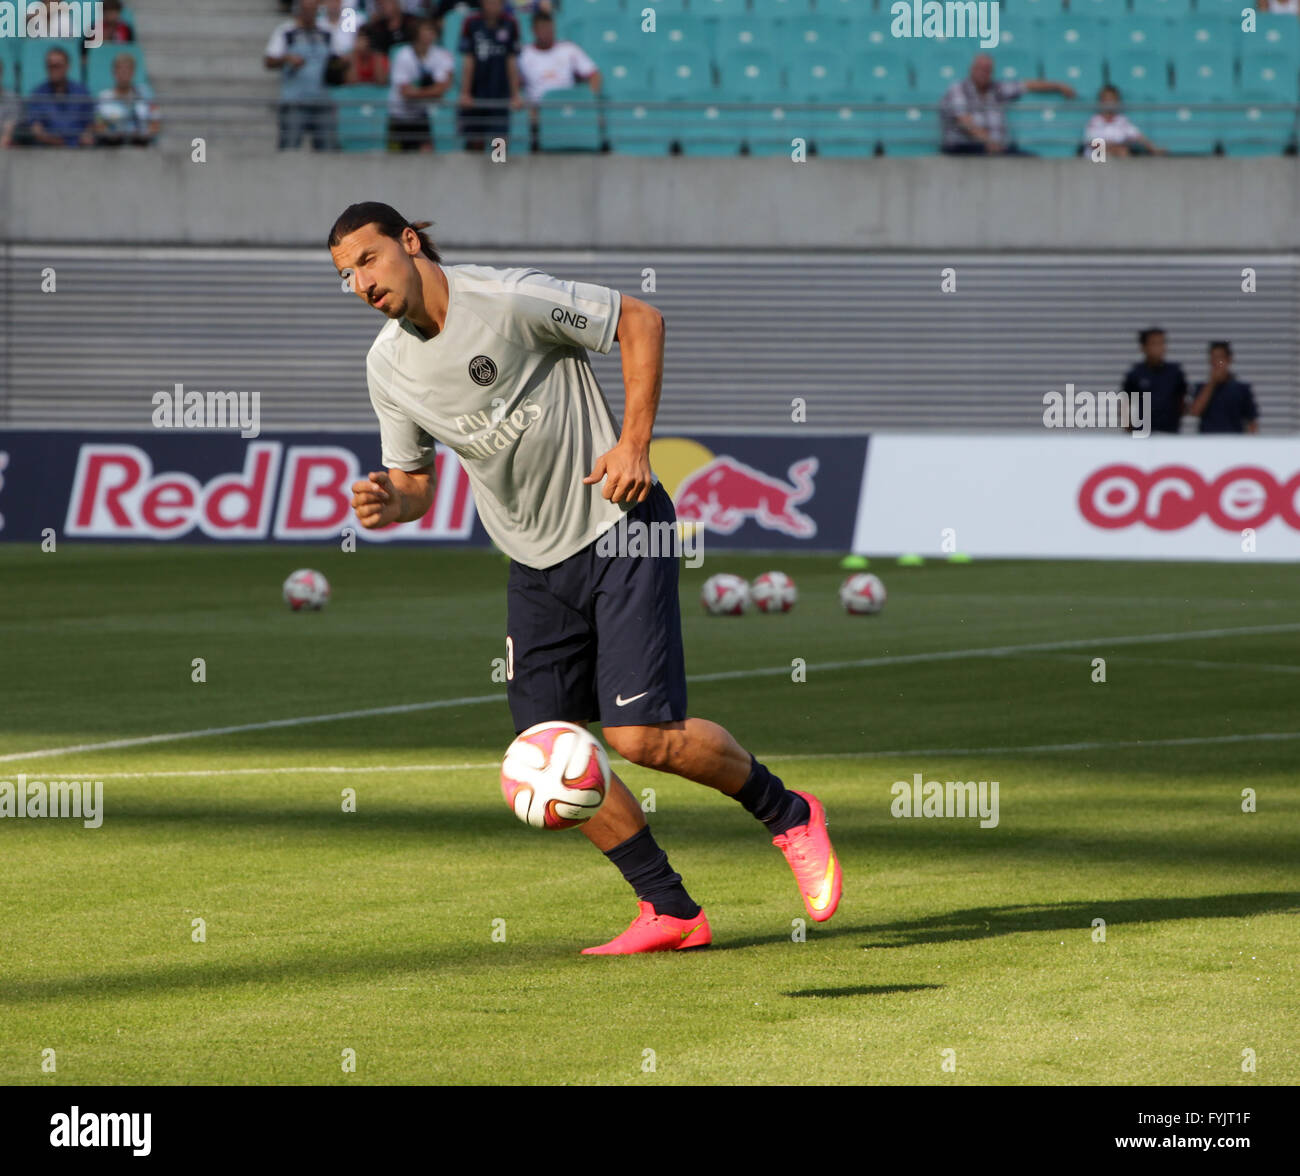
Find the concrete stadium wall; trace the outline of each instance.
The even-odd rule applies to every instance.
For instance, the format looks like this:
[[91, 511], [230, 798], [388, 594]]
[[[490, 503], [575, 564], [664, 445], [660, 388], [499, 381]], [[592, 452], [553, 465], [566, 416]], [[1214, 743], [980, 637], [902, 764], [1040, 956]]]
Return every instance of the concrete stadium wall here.
[[0, 241], [318, 246], [337, 213], [352, 200], [382, 198], [414, 219], [435, 219], [435, 235], [464, 248], [797, 248], [1138, 251], [1180, 249], [1240, 251], [1300, 249], [1300, 159], [1146, 159], [1094, 164], [1080, 160], [887, 159], [827, 160], [660, 158], [522, 155], [502, 165], [458, 154], [419, 159], [358, 155], [234, 155], [215, 143], [206, 164], [158, 152], [45, 153], [18, 149], [0, 154]]

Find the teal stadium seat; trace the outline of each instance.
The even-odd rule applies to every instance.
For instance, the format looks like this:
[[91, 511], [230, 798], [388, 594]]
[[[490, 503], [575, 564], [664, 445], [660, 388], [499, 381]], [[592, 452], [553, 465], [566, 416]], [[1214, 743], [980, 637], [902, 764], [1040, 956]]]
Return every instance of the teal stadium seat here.
[[1004, 10], [1001, 15], [1004, 23], [1010, 23], [1007, 18], [1012, 17], [1015, 22], [1028, 21], [1039, 21], [1064, 15], [1066, 8], [1064, 0], [1013, 0], [1015, 5], [1014, 13]]
[[1213, 112], [1194, 109], [1186, 104], [1167, 111], [1153, 111], [1144, 115], [1139, 125], [1150, 140], [1172, 154], [1206, 155], [1214, 152], [1219, 141], [1220, 125]]
[[751, 104], [738, 107], [727, 107], [716, 101], [699, 108], [679, 112], [674, 117], [676, 138], [684, 155], [732, 156], [739, 154], [749, 132], [755, 107]]
[[815, 140], [818, 156], [830, 158], [856, 158], [872, 156], [876, 153], [879, 116], [854, 104], [859, 101], [855, 94], [839, 106], [823, 114], [817, 121]]
[[592, 15], [605, 16], [625, 10], [626, 6], [623, 0], [564, 0], [557, 14], [557, 23], [562, 19], [566, 25], [576, 18]]
[[[711, 17], [734, 16], [748, 15], [748, 0], [690, 0], [689, 9], [692, 13]], [[646, 1], [651, 4], [651, 0]]]
[[596, 63], [602, 76], [605, 93], [612, 100], [628, 98], [648, 98], [653, 96], [652, 67], [647, 55], [628, 48], [614, 48], [603, 51]]
[[1071, 13], [1068, 15], [1042, 19], [1037, 26], [1037, 39], [1045, 65], [1047, 56], [1057, 53], [1085, 51], [1104, 57], [1108, 43], [1108, 23], [1092, 16]]
[[82, 42], [73, 38], [24, 38], [20, 40], [18, 68], [21, 81], [21, 93], [27, 95], [47, 80], [45, 58], [48, 51], [55, 47], [62, 47], [69, 55], [69, 78], [78, 81], [83, 81], [82, 52]]
[[1040, 74], [1037, 57], [1033, 51], [1026, 48], [1000, 50], [994, 58], [994, 76], [997, 81], [1023, 81], [1038, 78]]
[[885, 155], [893, 157], [909, 157], [934, 155], [939, 151], [940, 139], [935, 112], [918, 106], [910, 106], [902, 109], [874, 111], [871, 117], [871, 123]]
[[1077, 154], [1088, 115], [1078, 108], [1047, 99], [1047, 95], [1032, 95], [1008, 110], [1008, 128], [1014, 142], [1022, 149], [1047, 158], [1066, 158]]
[[642, 51], [651, 35], [641, 33], [639, 16], [616, 9], [587, 13], [579, 22], [561, 15], [557, 17], [557, 30], [560, 37], [576, 41], [595, 60], [602, 51], [614, 48], [630, 48]]
[[1133, 18], [1160, 17], [1172, 20], [1183, 20], [1190, 16], [1192, 7], [1191, 0], [1133, 0], [1132, 13]]
[[1128, 20], [1110, 23], [1104, 51], [1108, 60], [1116, 55], [1130, 50], [1155, 51], [1168, 58], [1175, 33], [1175, 28], [1168, 19], [1155, 15], [1133, 16]]
[[791, 100], [797, 102], [824, 102], [847, 91], [850, 86], [850, 57], [840, 48], [827, 45], [796, 49], [789, 59], [787, 66], [787, 91]]
[[852, 54], [850, 58], [850, 91], [858, 101], [889, 103], [907, 102], [915, 98], [905, 58], [901, 53], [888, 50], [869, 50]]
[[[17, 77], [20, 39], [16, 37], [7, 37], [0, 40], [0, 68], [3, 72], [0, 78], [6, 91], [15, 91], [18, 87]], [[18, 28], [17, 0], [0, 0], [0, 10], [5, 11], [8, 20], [14, 28]]]
[[667, 48], [686, 46], [699, 47], [712, 54], [715, 47], [715, 22], [691, 13], [671, 13], [666, 15], [660, 14], [656, 21], [656, 31], [653, 35], [639, 33], [632, 43], [633, 47], [652, 56]]
[[603, 136], [600, 105], [588, 86], [581, 85], [570, 88], [553, 90], [545, 94], [538, 106], [539, 119], [538, 142], [539, 150], [596, 151], [601, 148]]
[[385, 149], [387, 142], [387, 114], [388, 86], [352, 85], [331, 88], [330, 93], [337, 110], [338, 139], [341, 150], [348, 152], [377, 151]]
[[663, 107], [648, 100], [644, 102], [621, 103], [610, 105], [606, 112], [606, 130], [613, 151], [620, 154], [658, 156], [669, 155], [677, 134], [675, 117]]
[[1296, 142], [1296, 111], [1294, 106], [1276, 107], [1249, 104], [1243, 107], [1229, 108], [1215, 112], [1215, 120], [1218, 124], [1220, 142], [1226, 155], [1233, 156], [1280, 155]]
[[1070, 0], [1069, 11], [1070, 16], [1076, 19], [1090, 17], [1107, 22], [1123, 21], [1129, 17], [1128, 0]]
[[769, 48], [757, 48], [735, 49], [719, 54], [718, 61], [719, 78], [718, 99], [725, 102], [768, 101], [779, 99], [785, 93], [779, 58]]
[[1300, 55], [1300, 19], [1290, 15], [1259, 13], [1257, 17], [1257, 31], [1253, 36], [1242, 34], [1242, 51], [1243, 55], [1259, 50], [1266, 50]]
[[1171, 56], [1178, 53], [1200, 50], [1229, 47], [1235, 51], [1241, 37], [1240, 25], [1236, 19], [1225, 19], [1221, 14], [1213, 13], [1208, 16], [1202, 11], [1198, 11], [1189, 18], [1174, 25], [1174, 36], [1171, 42]]
[[783, 25], [785, 42], [793, 52], [799, 49], [829, 46], [842, 50], [847, 49], [849, 24], [847, 20], [838, 16], [821, 12], [804, 15], [796, 15], [786, 18]]
[[1118, 87], [1125, 101], [1138, 102], [1152, 102], [1171, 101], [1171, 96], [1168, 63], [1163, 54], [1153, 49], [1132, 49], [1113, 54], [1110, 59], [1109, 66], [1110, 81]]
[[711, 60], [710, 54], [700, 47], [684, 45], [662, 51], [652, 64], [654, 83], [657, 96], [663, 100], [678, 101], [702, 100], [714, 95]]
[[431, 127], [436, 152], [442, 153], [461, 150], [461, 139], [458, 126], [457, 109], [454, 96], [457, 91], [453, 88], [441, 101], [432, 105], [431, 114]]
[[761, 49], [776, 53], [784, 52], [787, 44], [782, 26], [775, 19], [747, 15], [743, 16], [720, 18], [715, 22], [714, 49], [719, 61], [726, 54], [736, 50], [746, 50]]
[[1212, 48], [1188, 50], [1177, 54], [1173, 60], [1175, 100], [1190, 102], [1217, 102], [1232, 99], [1236, 87], [1233, 72], [1233, 61], [1230, 48], [1222, 44]]
[[1294, 55], [1284, 52], [1271, 52], [1267, 50], [1260, 50], [1243, 55], [1241, 65], [1240, 96], [1251, 101], [1297, 103], [1300, 99], [1300, 78], [1297, 73], [1297, 61]]
[[[813, 0], [751, 0], [750, 10], [753, 14], [765, 17], [775, 17], [783, 20], [805, 17], [812, 14], [819, 5], [815, 5]], [[864, 5], [871, 0], [863, 0]]]
[[152, 86], [149, 80], [143, 50], [138, 42], [106, 44], [87, 51], [85, 68], [86, 74], [85, 84], [92, 95], [98, 95], [101, 91], [113, 87], [112, 63], [119, 56], [124, 53], [134, 58], [136, 66], [135, 73], [135, 83], [142, 93], [153, 94]]
[[938, 102], [951, 84], [969, 75], [971, 55], [968, 49], [951, 42], [939, 42], [917, 46], [917, 51], [908, 55], [913, 70], [915, 91], [921, 101]]
[[806, 144], [815, 140], [816, 118], [813, 112], [802, 110], [778, 102], [758, 104], [751, 109], [749, 122], [745, 130], [745, 139], [749, 154], [756, 156], [778, 156], [789, 157], [794, 148], [794, 139], [803, 139]]

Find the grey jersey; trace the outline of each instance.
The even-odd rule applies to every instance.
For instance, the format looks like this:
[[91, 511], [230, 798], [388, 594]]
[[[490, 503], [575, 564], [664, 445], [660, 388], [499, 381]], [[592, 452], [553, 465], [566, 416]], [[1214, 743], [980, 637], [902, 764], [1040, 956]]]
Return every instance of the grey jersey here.
[[621, 305], [621, 293], [608, 287], [556, 279], [532, 267], [442, 266], [449, 285], [449, 305], [442, 332], [428, 339], [404, 318], [385, 324], [367, 355], [369, 393], [380, 423], [383, 463], [407, 472], [433, 464], [435, 438], [458, 453], [468, 474], [483, 525], [499, 548], [519, 563], [545, 569], [575, 553], [616, 523], [630, 506], [602, 498], [602, 483], [583, 485], [597, 458], [617, 443], [619, 434], [608, 404], [590, 366], [587, 348], [607, 354], [614, 344]]

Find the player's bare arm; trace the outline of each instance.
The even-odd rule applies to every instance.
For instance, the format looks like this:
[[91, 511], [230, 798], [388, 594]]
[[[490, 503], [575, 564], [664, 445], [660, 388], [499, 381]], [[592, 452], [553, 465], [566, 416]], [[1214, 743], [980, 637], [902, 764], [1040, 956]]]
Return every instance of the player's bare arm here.
[[432, 504], [435, 486], [434, 467], [428, 466], [410, 472], [397, 469], [370, 472], [367, 479], [355, 482], [352, 487], [352, 507], [359, 522], [368, 529], [380, 528], [390, 524], [413, 521], [422, 517]]
[[616, 334], [620, 346], [625, 393], [624, 423], [618, 444], [597, 459], [592, 472], [583, 480], [586, 485], [606, 480], [601, 494], [610, 501], [636, 504], [644, 501], [652, 485], [649, 457], [649, 448], [662, 389], [665, 329], [664, 317], [656, 308], [637, 298], [624, 294]]

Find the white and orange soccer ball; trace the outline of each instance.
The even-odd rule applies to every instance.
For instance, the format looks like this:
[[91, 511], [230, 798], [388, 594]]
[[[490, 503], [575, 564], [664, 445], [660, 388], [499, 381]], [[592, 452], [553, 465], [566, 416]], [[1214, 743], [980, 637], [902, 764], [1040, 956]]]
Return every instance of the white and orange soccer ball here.
[[793, 581], [788, 575], [779, 571], [772, 571], [758, 575], [750, 587], [750, 595], [753, 602], [760, 611], [767, 613], [781, 613], [790, 611], [797, 600], [797, 590]]
[[739, 576], [728, 573], [718, 573], [706, 580], [701, 593], [701, 602], [705, 609], [713, 615], [740, 615], [749, 609], [751, 601], [748, 581]]
[[319, 572], [311, 569], [299, 569], [291, 574], [284, 582], [282, 589], [284, 601], [293, 611], [310, 610], [320, 610], [329, 601], [331, 594], [330, 586], [325, 576]]
[[522, 822], [538, 829], [563, 829], [582, 825], [597, 814], [605, 801], [610, 781], [610, 768], [607, 754], [600, 741], [583, 728], [567, 722], [554, 721], [537, 724], [518, 735], [507, 750], [501, 768], [501, 788], [507, 804]]
[[840, 602], [848, 613], [856, 615], [866, 615], [879, 613], [883, 609], [886, 599], [886, 590], [880, 579], [872, 573], [860, 573], [851, 576], [842, 583], [839, 593]]

